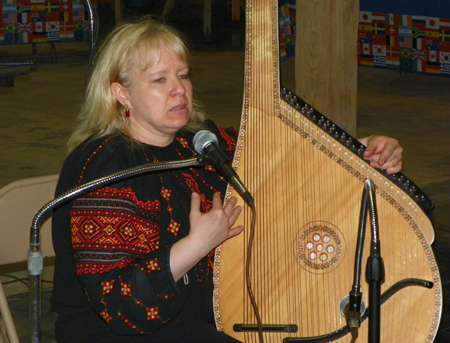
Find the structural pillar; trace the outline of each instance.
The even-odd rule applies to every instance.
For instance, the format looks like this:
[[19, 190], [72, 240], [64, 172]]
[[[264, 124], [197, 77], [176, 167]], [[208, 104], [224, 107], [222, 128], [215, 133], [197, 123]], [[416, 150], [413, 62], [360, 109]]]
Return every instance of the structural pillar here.
[[357, 56], [358, 29], [359, 17], [359, 0], [297, 0], [296, 9], [295, 77], [296, 93], [304, 100], [353, 136], [356, 134], [357, 83], [357, 71], [358, 67]]

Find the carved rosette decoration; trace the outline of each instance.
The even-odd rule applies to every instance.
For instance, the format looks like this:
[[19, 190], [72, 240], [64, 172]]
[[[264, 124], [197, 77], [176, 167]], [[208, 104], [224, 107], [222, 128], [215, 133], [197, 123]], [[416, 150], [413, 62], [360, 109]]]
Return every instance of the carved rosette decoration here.
[[319, 221], [310, 222], [298, 231], [296, 242], [296, 254], [297, 260], [302, 267], [308, 271], [315, 274], [323, 274], [328, 273], [337, 268], [342, 261], [345, 248], [345, 241], [340, 230], [331, 223]]

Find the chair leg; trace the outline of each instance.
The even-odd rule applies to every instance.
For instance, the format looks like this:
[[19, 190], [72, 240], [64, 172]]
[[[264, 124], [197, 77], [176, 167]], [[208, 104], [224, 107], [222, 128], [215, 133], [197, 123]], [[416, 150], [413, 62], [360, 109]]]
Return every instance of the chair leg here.
[[19, 341], [17, 333], [12, 316], [10, 310], [8, 302], [4, 292], [3, 287], [0, 282], [0, 312], [5, 325], [6, 333], [7, 339], [8, 337], [8, 342], [13, 343], [19, 343]]

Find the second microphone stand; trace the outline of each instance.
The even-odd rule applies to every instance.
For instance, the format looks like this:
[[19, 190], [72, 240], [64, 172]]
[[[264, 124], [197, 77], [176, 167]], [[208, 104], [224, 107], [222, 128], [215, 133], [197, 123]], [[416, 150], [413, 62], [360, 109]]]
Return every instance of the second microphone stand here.
[[368, 343], [376, 343], [380, 342], [380, 338], [381, 298], [381, 284], [384, 280], [385, 274], [383, 261], [381, 255], [381, 250], [379, 237], [378, 218], [377, 212], [375, 187], [372, 180], [368, 179], [365, 182], [360, 215], [359, 233], [358, 238], [354, 274], [354, 282], [349, 295], [349, 303], [347, 313], [347, 319], [348, 325], [353, 337], [356, 338], [358, 334], [358, 330], [361, 320], [361, 300], [362, 296], [361, 291], [361, 269], [363, 249], [367, 218], [369, 212], [370, 216], [372, 233], [370, 252], [367, 262], [366, 277], [369, 284], [369, 305], [368, 310], [369, 324]]

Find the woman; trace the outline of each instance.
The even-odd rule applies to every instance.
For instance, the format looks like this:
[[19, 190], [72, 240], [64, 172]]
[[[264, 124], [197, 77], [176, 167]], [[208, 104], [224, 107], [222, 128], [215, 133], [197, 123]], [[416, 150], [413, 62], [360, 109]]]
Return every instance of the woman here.
[[[236, 340], [216, 330], [212, 310], [212, 267], [215, 247], [242, 232], [243, 226], [232, 227], [241, 210], [232, 197], [223, 208], [222, 201], [227, 182], [210, 167], [149, 173], [131, 178], [89, 193], [58, 209], [53, 216], [53, 237], [56, 254], [55, 279], [52, 302], [61, 306], [56, 324], [57, 342], [236, 342]], [[196, 155], [191, 145], [195, 131], [206, 127], [218, 135], [220, 147], [232, 157], [235, 146], [235, 132], [217, 127], [211, 122], [202, 123], [203, 117], [196, 107], [189, 77], [189, 52], [177, 31], [163, 24], [145, 19], [135, 23], [122, 25], [112, 32], [101, 49], [87, 89], [85, 102], [80, 114], [81, 123], [69, 140], [70, 153], [63, 166], [57, 189], [57, 195], [82, 184], [115, 172], [146, 163], [191, 158]], [[362, 141], [368, 145], [366, 157], [379, 167], [395, 172], [401, 168], [401, 149], [397, 141], [383, 136], [372, 136]]]

